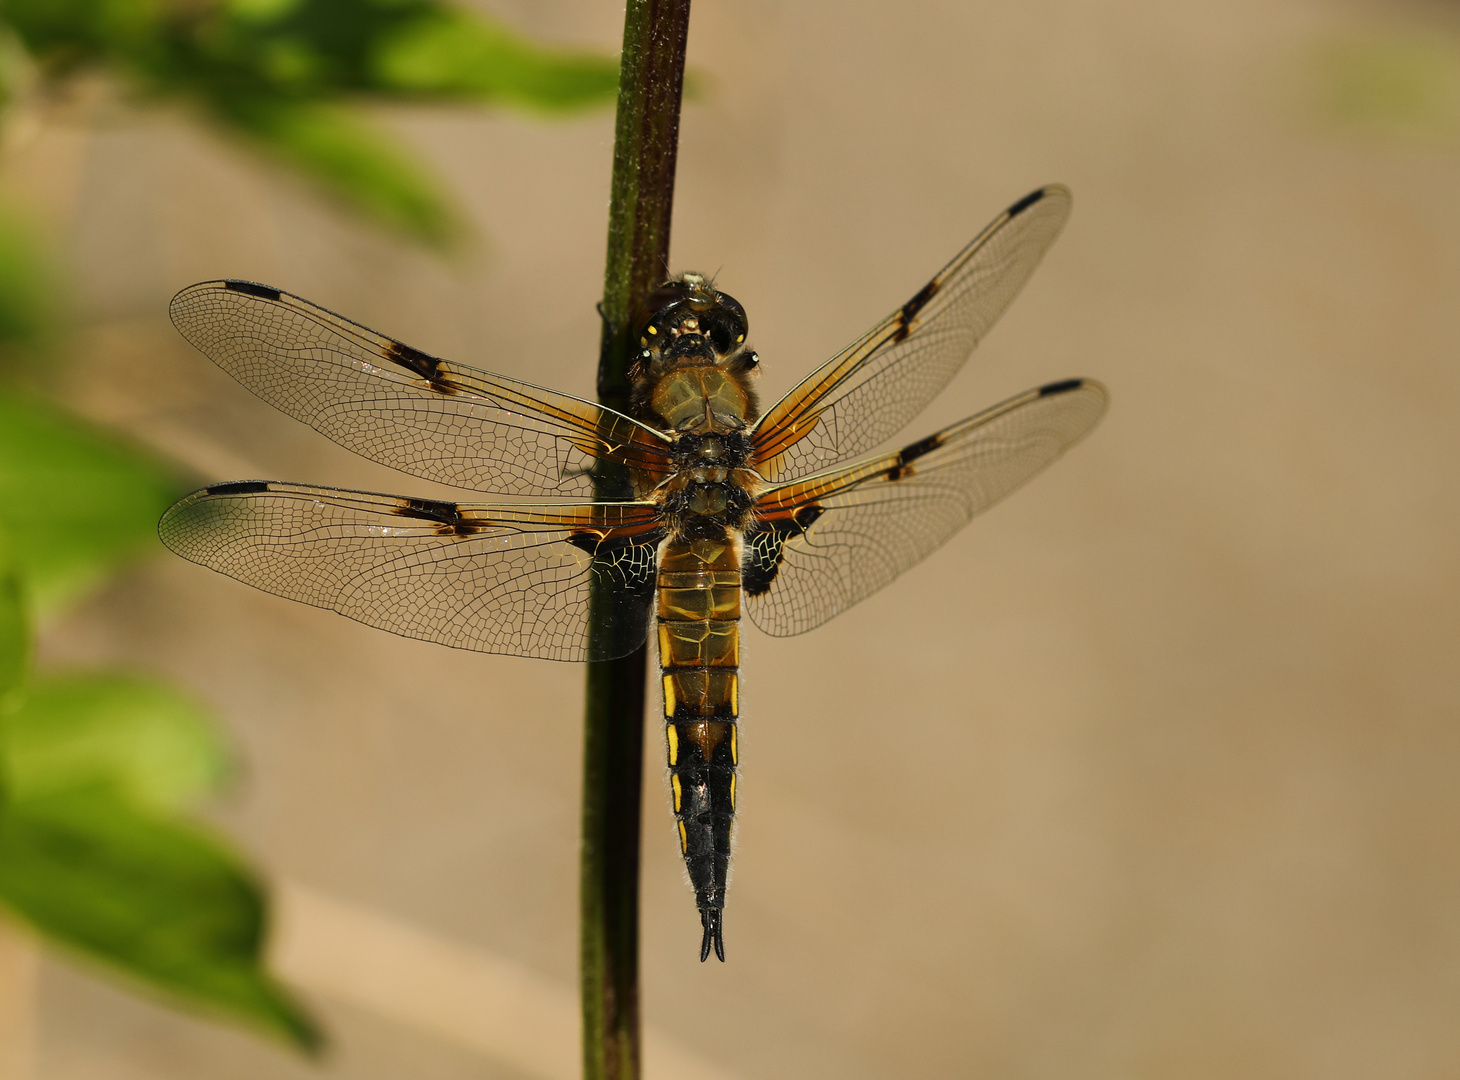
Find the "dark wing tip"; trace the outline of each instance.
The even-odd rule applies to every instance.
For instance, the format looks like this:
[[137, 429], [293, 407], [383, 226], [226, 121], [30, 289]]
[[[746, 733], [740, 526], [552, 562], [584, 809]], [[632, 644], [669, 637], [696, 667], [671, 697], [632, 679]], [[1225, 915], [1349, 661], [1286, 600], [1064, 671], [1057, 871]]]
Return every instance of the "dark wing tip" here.
[[180, 290], [169, 303], [169, 315], [180, 332], [197, 346], [190, 331], [197, 317], [191, 306], [191, 301], [200, 295], [222, 291], [230, 291], [265, 300], [278, 301], [285, 295], [282, 291], [259, 283], [238, 279], [222, 279], [195, 283]]
[[220, 496], [252, 495], [269, 491], [271, 483], [263, 481], [234, 481], [211, 485], [193, 492], [178, 500], [163, 513], [158, 523], [158, 535], [163, 544], [178, 554], [195, 562], [201, 561], [178, 545], [184, 538], [180, 530], [186, 530], [186, 522], [195, 505], [205, 499]]
[[712, 947], [718, 960], [723, 963], [725, 959], [723, 941], [722, 910], [701, 910], [703, 930], [700, 958], [702, 963], [707, 960]]
[[1086, 385], [1087, 380], [1080, 378], [1073, 378], [1052, 383], [1039, 387], [1039, 397], [1048, 397], [1077, 390]]
[[217, 484], [203, 489], [203, 493], [208, 496], [254, 494], [269, 491], [269, 482], [257, 481], [236, 481]]
[[1023, 197], [1010, 206], [1006, 212], [1010, 218], [1015, 217], [1042, 201], [1053, 196], [1062, 196], [1067, 202], [1072, 197], [1068, 188], [1061, 184], [1049, 184], [1033, 191]]
[[280, 300], [281, 291], [258, 283], [237, 279], [227, 279], [222, 283], [226, 290], [238, 292], [258, 298], [274, 301]]
[[1010, 217], [1015, 217], [1046, 197], [1046, 189], [1040, 188], [1028, 194], [1009, 207], [1007, 212]]

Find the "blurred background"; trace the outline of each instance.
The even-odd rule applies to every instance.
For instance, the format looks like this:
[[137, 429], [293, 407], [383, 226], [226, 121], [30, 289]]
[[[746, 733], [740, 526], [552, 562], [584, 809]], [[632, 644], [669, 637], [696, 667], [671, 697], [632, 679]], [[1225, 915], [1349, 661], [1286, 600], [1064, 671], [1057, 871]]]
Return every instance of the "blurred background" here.
[[[747, 307], [770, 401], [899, 303], [1002, 207], [1042, 182], [1063, 181], [1076, 193], [1071, 225], [975, 359], [906, 435], [916, 437], [1035, 384], [1082, 374], [1111, 387], [1112, 411], [1086, 444], [882, 593], [802, 639], [746, 634], [738, 860], [727, 915], [727, 964], [698, 964], [699, 925], [677, 850], [656, 728], [646, 750], [643, 995], [649, 1077], [1441, 1077], [1460, 1073], [1460, 610], [1460, 8], [1450, 2], [1293, 0], [870, 4], [697, 0], [689, 34], [696, 93], [683, 112], [673, 267], [709, 272]], [[15, 1075], [37, 1080], [570, 1078], [576, 1069], [576, 884], [582, 671], [548, 662], [468, 654], [394, 637], [261, 594], [149, 545], [125, 568], [39, 613], [36, 670], [124, 670], [169, 686], [210, 715], [233, 761], [230, 783], [192, 813], [272, 890], [277, 923], [269, 964], [331, 1043], [319, 1060], [185, 1012], [65, 949], [38, 951], [17, 921], [0, 935], [3, 1019]], [[182, 487], [252, 477], [429, 495], [447, 492], [359, 460], [253, 398], [182, 341], [165, 317], [172, 293], [207, 277], [248, 277], [296, 292], [434, 354], [592, 397], [612, 138], [612, 107], [587, 89], [573, 112], [524, 111], [485, 92], [431, 104], [379, 99], [356, 113], [440, 194], [371, 206], [349, 187], [225, 112], [207, 122], [166, 96], [140, 100], [99, 78], [9, 117], [3, 171], [8, 205], [50, 254], [59, 339], [15, 366], [31, 391], [140, 448]], [[472, 9], [547, 49], [611, 57], [623, 32], [620, 6], [579, 0], [485, 0]]]

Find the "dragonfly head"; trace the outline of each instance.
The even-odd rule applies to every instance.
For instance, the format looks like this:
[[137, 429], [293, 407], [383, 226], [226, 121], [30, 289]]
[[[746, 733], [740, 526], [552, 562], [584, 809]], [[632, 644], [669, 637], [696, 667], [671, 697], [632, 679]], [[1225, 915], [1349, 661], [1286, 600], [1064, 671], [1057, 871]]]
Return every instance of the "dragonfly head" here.
[[702, 275], [687, 273], [663, 283], [645, 302], [634, 320], [635, 338], [641, 351], [638, 362], [651, 372], [673, 366], [692, 364], [709, 364], [729, 366], [748, 353], [745, 347], [748, 323], [743, 307], [732, 296], [718, 291]]
[[732, 297], [715, 289], [702, 275], [687, 273], [663, 283], [642, 305], [632, 325], [638, 349], [629, 372], [635, 384], [636, 416], [669, 431], [729, 431], [742, 429], [757, 416], [758, 404], [752, 378], [759, 359], [745, 344], [749, 324], [742, 305]]

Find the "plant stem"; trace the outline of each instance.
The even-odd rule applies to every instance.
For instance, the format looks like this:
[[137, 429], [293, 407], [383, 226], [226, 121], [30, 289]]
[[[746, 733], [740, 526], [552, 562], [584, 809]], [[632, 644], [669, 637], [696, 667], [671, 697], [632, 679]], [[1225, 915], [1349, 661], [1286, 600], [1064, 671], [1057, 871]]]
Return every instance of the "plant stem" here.
[[[640, 1029], [638, 983], [638, 903], [645, 693], [647, 649], [644, 644], [624, 658], [588, 664], [586, 705], [580, 901], [580, 951], [585, 1079], [590, 1080], [636, 1080], [640, 1073]], [[690, 0], [628, 0], [618, 101], [598, 384], [600, 403], [627, 412], [632, 387], [627, 375], [632, 315], [666, 274]], [[596, 471], [596, 497], [603, 501], [634, 497], [626, 470], [603, 466]], [[595, 586], [589, 610], [597, 613], [608, 601]], [[593, 618], [592, 635], [609, 634], [605, 619]]]

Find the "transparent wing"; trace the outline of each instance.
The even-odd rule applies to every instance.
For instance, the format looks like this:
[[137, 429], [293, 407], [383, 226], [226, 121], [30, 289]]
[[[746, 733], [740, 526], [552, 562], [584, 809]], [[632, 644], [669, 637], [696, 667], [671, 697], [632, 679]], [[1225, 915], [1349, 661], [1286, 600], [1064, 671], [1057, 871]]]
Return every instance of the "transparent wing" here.
[[467, 489], [505, 494], [591, 497], [593, 485], [588, 472], [595, 458], [609, 459], [658, 478], [670, 470], [667, 438], [622, 414], [579, 399], [434, 358], [293, 295], [253, 283], [229, 280], [199, 283], [182, 291], [171, 301], [171, 319], [185, 338], [257, 396], [358, 454], [410, 474]]
[[[656, 570], [659, 513], [652, 504], [507, 505], [459, 504], [274, 482], [241, 482], [215, 485], [186, 496], [166, 512], [158, 528], [163, 542], [177, 554], [268, 592], [341, 613], [357, 621], [402, 635], [470, 650], [564, 660], [607, 659], [633, 651], [647, 636]], [[607, 638], [620, 646], [589, 652], [587, 593], [594, 577], [611, 585], [619, 624]]]
[[1105, 410], [1108, 396], [1101, 384], [1088, 380], [1071, 380], [1032, 390], [892, 453], [765, 491], [756, 505], [761, 520], [745, 537], [743, 583], [748, 611], [755, 624], [772, 635], [787, 636], [810, 630], [875, 592], [937, 548], [967, 522], [1040, 472], [1093, 427]]
[[872, 449], [901, 430], [948, 383], [1022, 287], [1067, 219], [1072, 197], [1065, 187], [1052, 185], [1033, 192], [1006, 210], [905, 304], [813, 374], [762, 416], [752, 431], [752, 462], [767, 479], [791, 480], [830, 467], [851, 456]]

